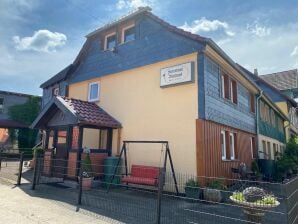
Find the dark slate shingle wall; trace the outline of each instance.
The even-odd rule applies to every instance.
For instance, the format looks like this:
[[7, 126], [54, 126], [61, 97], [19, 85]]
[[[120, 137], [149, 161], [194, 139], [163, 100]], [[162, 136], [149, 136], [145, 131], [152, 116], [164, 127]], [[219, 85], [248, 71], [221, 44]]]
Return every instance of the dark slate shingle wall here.
[[210, 120], [226, 125], [239, 129], [253, 133], [257, 132], [256, 131], [255, 122], [255, 115], [250, 113], [250, 109], [249, 92], [243, 85], [238, 82], [237, 84], [238, 98], [238, 104], [236, 105], [227, 100], [223, 99], [221, 96], [221, 87], [220, 70], [219, 66], [206, 56], [205, 58], [204, 74], [205, 78], [204, 82], [205, 88], [205, 119]]
[[117, 49], [117, 54], [109, 51], [104, 51], [100, 48], [101, 44], [99, 38], [93, 40], [89, 49], [86, 57], [72, 77], [69, 82], [73, 83], [107, 75], [154, 63], [199, 51], [203, 48], [202, 44], [177, 34], [169, 31], [158, 23], [147, 17], [145, 17], [137, 23], [137, 39], [133, 41], [124, 44], [120, 44]]

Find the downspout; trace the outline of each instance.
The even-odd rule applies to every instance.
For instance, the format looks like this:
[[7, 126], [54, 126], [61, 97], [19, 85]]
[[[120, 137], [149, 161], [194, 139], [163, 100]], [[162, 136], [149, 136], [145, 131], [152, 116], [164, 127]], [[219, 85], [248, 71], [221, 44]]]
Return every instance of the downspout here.
[[257, 154], [257, 158], [259, 158], [259, 113], [260, 115], [259, 107], [259, 103], [260, 99], [263, 95], [263, 90], [261, 90], [259, 96], [257, 97], [256, 112], [256, 121], [257, 137], [257, 148], [258, 152]]

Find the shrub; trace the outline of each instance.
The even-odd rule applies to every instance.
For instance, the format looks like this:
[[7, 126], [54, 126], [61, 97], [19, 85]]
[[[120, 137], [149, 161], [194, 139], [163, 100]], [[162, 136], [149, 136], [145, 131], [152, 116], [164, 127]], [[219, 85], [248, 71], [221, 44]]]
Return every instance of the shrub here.
[[281, 156], [277, 161], [276, 166], [276, 170], [274, 175], [276, 180], [281, 181], [282, 181], [285, 176], [286, 178], [287, 173], [292, 172], [297, 173], [298, 167], [298, 147], [297, 138], [291, 138], [287, 144], [286, 148], [284, 152]]
[[185, 185], [186, 187], [195, 188], [199, 187], [199, 182], [197, 180], [193, 179], [189, 179], [186, 183]]
[[223, 190], [227, 189], [226, 185], [224, 184], [222, 180], [215, 180], [211, 181], [210, 183], [208, 183], [207, 187], [213, 189]]

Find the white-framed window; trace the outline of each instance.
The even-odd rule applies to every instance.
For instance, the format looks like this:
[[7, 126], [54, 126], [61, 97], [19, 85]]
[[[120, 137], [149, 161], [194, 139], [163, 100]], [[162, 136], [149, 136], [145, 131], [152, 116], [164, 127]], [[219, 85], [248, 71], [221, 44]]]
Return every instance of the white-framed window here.
[[267, 144], [267, 159], [270, 160], [272, 159], [271, 145], [271, 142], [268, 141]]
[[225, 95], [225, 82], [224, 75], [221, 75], [221, 83], [222, 97], [225, 98], [226, 98]]
[[129, 26], [128, 26], [124, 28], [123, 28], [122, 32], [122, 36], [121, 40], [122, 40], [121, 42], [123, 43], [128, 42], [134, 40], [135, 40], [135, 25], [133, 24]]
[[235, 103], [236, 104], [238, 103], [238, 99], [237, 88], [237, 82], [235, 80], [231, 79], [230, 80], [230, 86], [229, 84], [230, 90], [230, 98], [231, 102]]
[[54, 87], [53, 90], [53, 96], [58, 96], [59, 94], [59, 87]]
[[225, 131], [221, 131], [220, 136], [221, 150], [222, 160], [226, 160], [226, 142], [225, 135]]
[[104, 49], [106, 50], [110, 50], [116, 47], [117, 38], [116, 33], [117, 32], [114, 32], [105, 36], [105, 42]]
[[230, 147], [230, 156], [231, 160], [234, 160], [235, 158], [235, 137], [234, 133], [229, 133]]
[[250, 137], [250, 141], [251, 151], [252, 159], [253, 159], [257, 158], [256, 147], [255, 137]]
[[92, 102], [94, 101], [98, 101], [99, 99], [99, 95], [100, 87], [99, 82], [94, 82], [89, 84], [88, 97], [88, 101]]

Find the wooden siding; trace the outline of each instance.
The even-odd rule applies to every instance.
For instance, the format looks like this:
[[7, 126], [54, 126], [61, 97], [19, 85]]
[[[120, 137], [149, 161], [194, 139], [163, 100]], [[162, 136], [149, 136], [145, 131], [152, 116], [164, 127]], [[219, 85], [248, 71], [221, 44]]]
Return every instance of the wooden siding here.
[[[197, 119], [196, 124], [197, 130], [196, 134], [197, 150], [197, 172], [198, 176], [217, 177], [236, 178], [236, 176], [231, 172], [231, 168], [238, 168], [241, 162], [244, 162], [250, 169], [252, 161], [250, 138], [256, 135], [249, 133], [223, 125], [214, 122]], [[236, 134], [237, 138], [235, 139], [236, 147], [235, 152], [236, 160], [229, 160], [223, 161], [221, 157], [220, 134], [221, 130], [232, 132]]]

